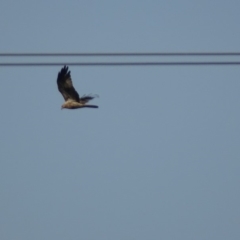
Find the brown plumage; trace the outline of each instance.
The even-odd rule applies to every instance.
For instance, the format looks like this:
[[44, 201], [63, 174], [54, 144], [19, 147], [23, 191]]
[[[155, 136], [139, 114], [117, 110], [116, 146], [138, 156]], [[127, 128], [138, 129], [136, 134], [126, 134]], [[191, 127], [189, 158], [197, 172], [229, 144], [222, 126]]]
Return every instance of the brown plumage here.
[[96, 97], [96, 95], [84, 95], [81, 97], [79, 97], [79, 95], [73, 86], [71, 76], [70, 71], [68, 71], [68, 67], [66, 66], [64, 66], [58, 74], [57, 81], [58, 89], [63, 96], [64, 100], [65, 98], [65, 102], [62, 106], [62, 110], [64, 108], [72, 109], [83, 108], [99, 108], [97, 107], [99, 106], [86, 104], [88, 102]]

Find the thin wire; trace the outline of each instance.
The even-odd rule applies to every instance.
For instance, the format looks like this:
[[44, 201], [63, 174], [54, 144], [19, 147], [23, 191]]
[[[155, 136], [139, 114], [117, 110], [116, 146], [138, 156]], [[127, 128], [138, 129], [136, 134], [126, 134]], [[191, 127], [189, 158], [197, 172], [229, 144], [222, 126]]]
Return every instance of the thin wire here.
[[13, 67], [34, 66], [61, 66], [65, 65], [74, 66], [194, 66], [201, 65], [199, 66], [216, 65], [240, 65], [240, 61], [211, 61], [205, 62], [207, 61], [204, 61], [200, 62], [66, 62], [62, 63], [58, 62], [59, 63], [53, 62], [33, 62], [35, 63], [30, 62], [16, 63], [17, 62], [11, 63], [0, 63], [0, 67]]
[[0, 53], [0, 57], [118, 57], [123, 56], [130, 57], [139, 56], [143, 57], [152, 56], [240, 56], [240, 52], [155, 52], [157, 53], [151, 52], [126, 52], [120, 53], [114, 52], [116, 53]]

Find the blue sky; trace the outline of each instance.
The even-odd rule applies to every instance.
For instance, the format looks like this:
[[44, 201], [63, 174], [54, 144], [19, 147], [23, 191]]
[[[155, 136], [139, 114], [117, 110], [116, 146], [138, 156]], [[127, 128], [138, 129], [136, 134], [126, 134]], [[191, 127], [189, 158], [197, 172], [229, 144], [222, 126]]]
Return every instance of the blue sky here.
[[[93, 101], [100, 109], [60, 110], [64, 100], [56, 88], [56, 76], [61, 67], [0, 67], [1, 88], [0, 163], [0, 231], [2, 240], [49, 239], [53, 240], [74, 239], [139, 239], [182, 239], [186, 240], [199, 239], [240, 239], [239, 183], [240, 155], [240, 116], [239, 112], [240, 96], [239, 66], [129, 67], [82, 67], [70, 66], [73, 82], [80, 95], [86, 93], [95, 93], [101, 96]], [[240, 51], [239, 14], [239, 1], [131, 1], [8, 1], [2, 0], [0, 11], [0, 52], [176, 52]], [[47, 60], [64, 62], [61, 57]], [[2, 62], [11, 60], [0, 58]], [[66, 61], [75, 60], [67, 57]]]

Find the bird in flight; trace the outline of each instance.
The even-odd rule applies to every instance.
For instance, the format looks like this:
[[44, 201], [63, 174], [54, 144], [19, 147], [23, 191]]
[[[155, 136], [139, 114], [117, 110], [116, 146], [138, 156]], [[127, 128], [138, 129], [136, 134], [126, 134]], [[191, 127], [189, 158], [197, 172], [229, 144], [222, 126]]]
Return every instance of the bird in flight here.
[[73, 86], [70, 71], [69, 71], [67, 66], [64, 66], [58, 74], [57, 81], [58, 89], [63, 96], [64, 100], [65, 98], [65, 102], [62, 106], [62, 110], [64, 108], [70, 109], [85, 108], [98, 108], [98, 106], [94, 105], [86, 104], [91, 100], [98, 96], [96, 95], [84, 95], [80, 98], [78, 93]]

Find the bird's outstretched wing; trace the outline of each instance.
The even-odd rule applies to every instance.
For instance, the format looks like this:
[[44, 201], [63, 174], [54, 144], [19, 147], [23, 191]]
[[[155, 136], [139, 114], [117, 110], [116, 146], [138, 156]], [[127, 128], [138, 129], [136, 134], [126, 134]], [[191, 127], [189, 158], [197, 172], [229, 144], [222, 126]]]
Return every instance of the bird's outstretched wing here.
[[68, 72], [68, 67], [66, 66], [64, 66], [58, 74], [57, 82], [58, 88], [58, 89], [63, 96], [65, 100], [66, 101], [70, 99], [74, 100], [78, 102], [80, 101], [79, 95], [73, 86], [71, 78], [71, 74], [69, 70]]

